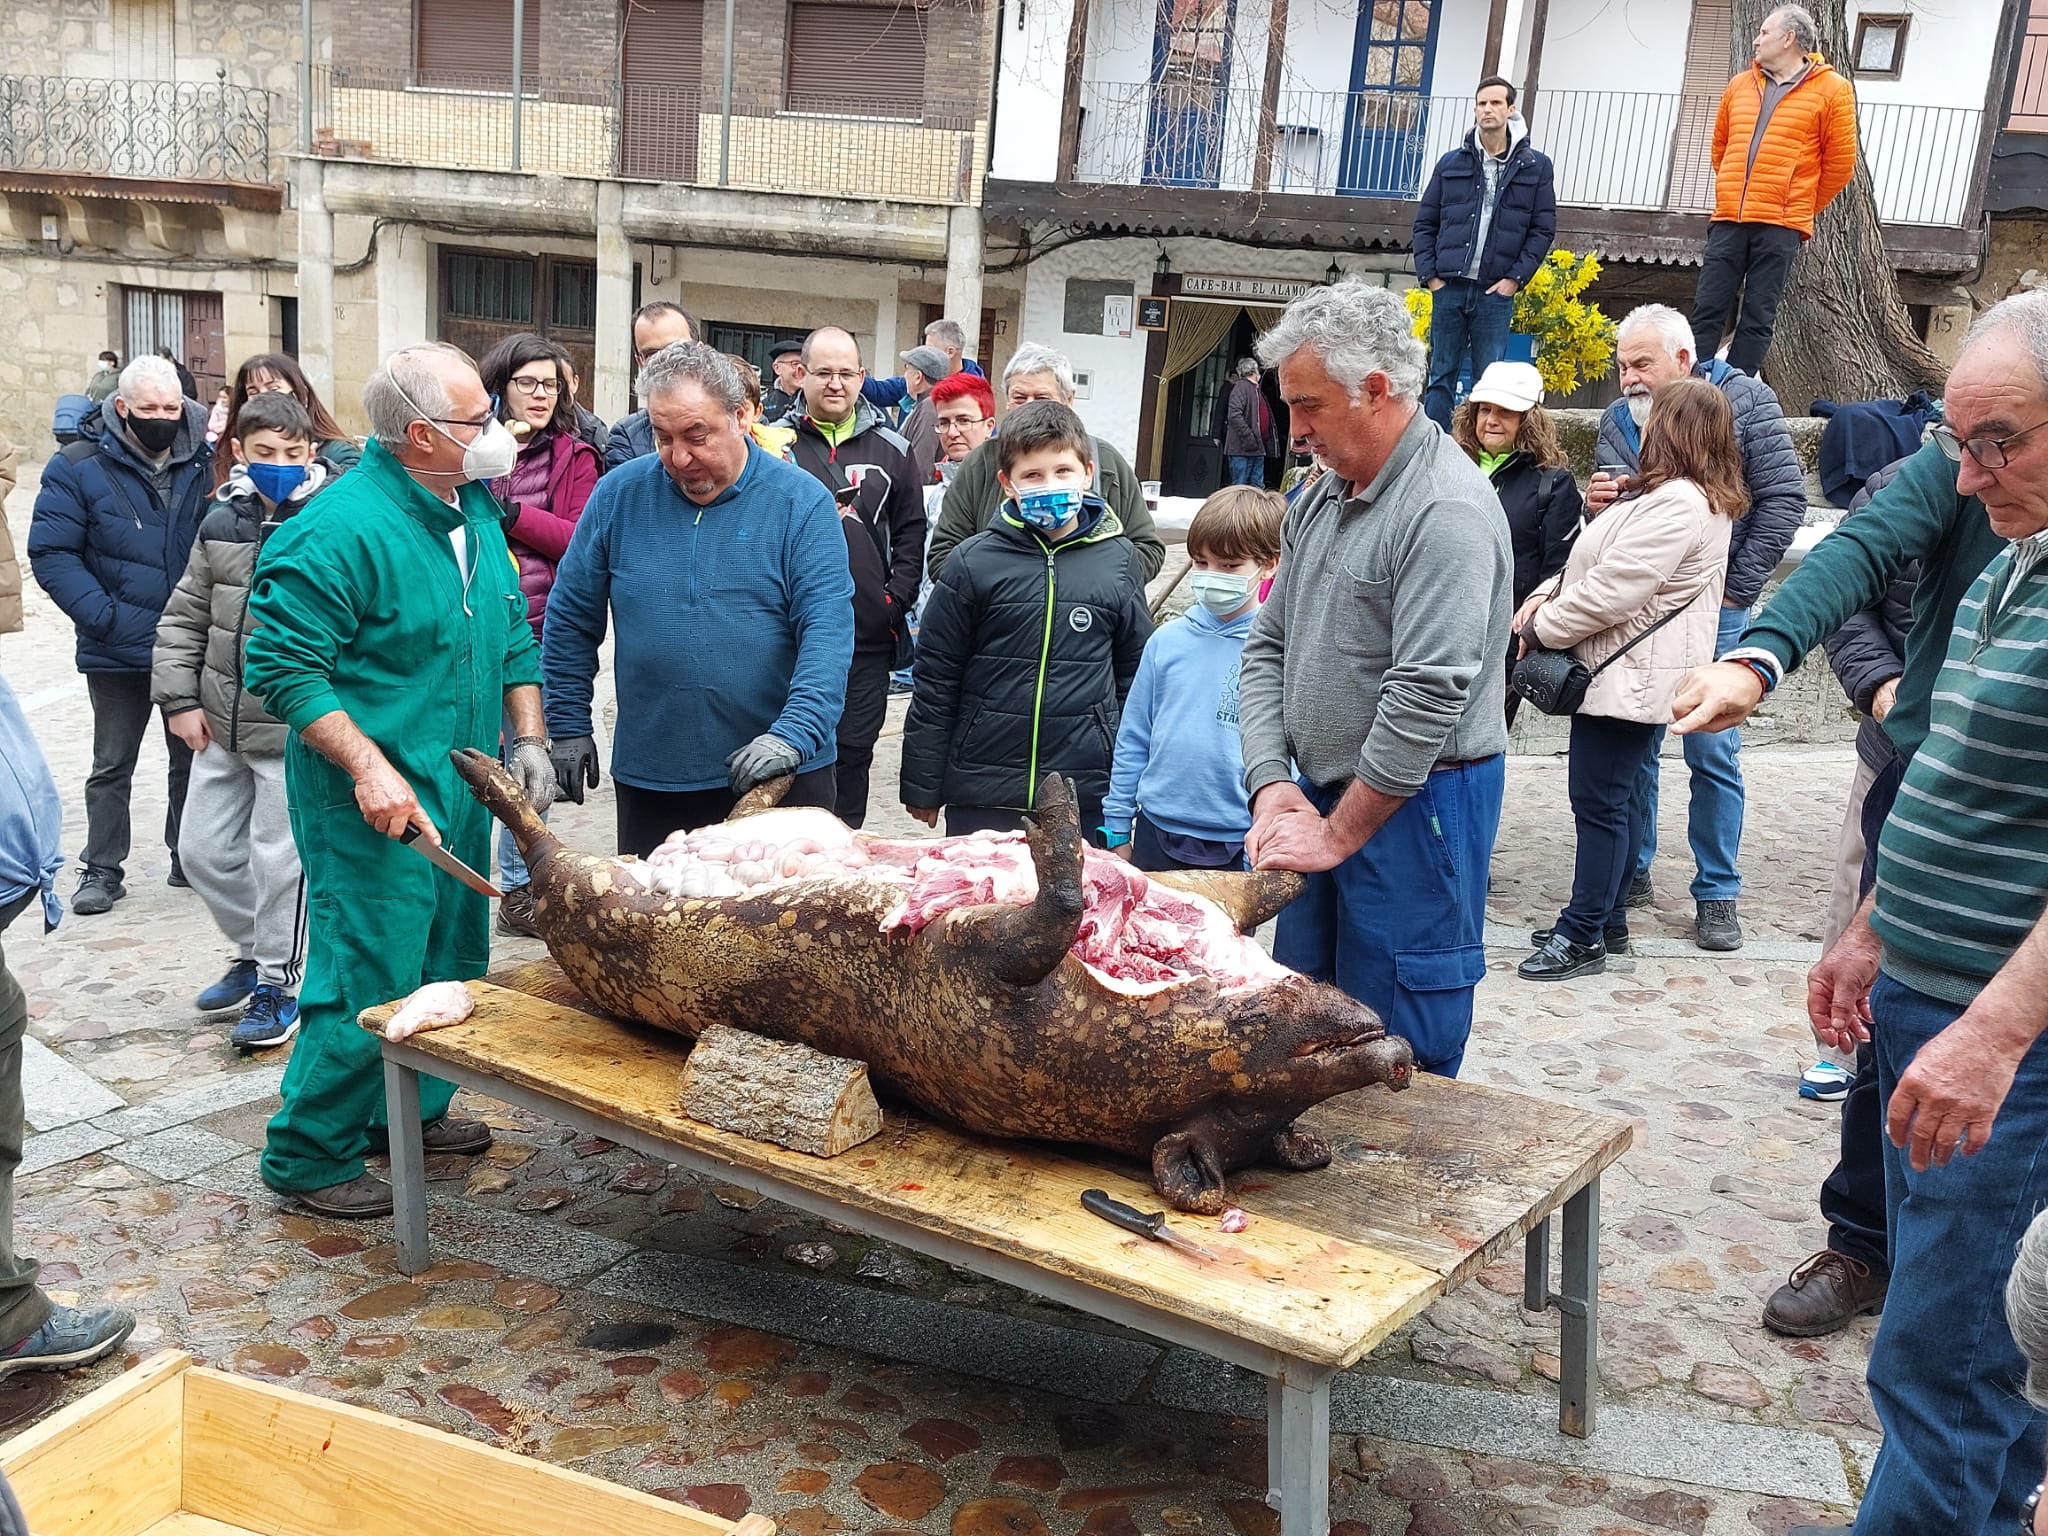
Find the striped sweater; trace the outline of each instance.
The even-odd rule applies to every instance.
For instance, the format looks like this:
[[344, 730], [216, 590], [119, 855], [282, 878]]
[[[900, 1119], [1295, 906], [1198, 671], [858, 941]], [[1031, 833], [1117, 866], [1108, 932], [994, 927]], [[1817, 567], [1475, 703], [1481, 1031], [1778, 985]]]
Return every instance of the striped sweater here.
[[1959, 602], [1945, 660], [1934, 682], [1927, 738], [1913, 757], [1880, 843], [1873, 928], [1882, 942], [1885, 970], [1906, 986], [1951, 1002], [1969, 1004], [2041, 918], [2048, 895], [2048, 562], [2041, 559], [2048, 534], [2038, 534], [1999, 553]]

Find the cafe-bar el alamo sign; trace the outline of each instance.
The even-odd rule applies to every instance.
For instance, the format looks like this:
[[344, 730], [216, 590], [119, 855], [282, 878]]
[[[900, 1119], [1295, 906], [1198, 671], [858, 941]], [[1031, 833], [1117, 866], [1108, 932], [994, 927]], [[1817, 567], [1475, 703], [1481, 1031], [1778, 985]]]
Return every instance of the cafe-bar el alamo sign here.
[[1315, 280], [1269, 279], [1213, 274], [1187, 274], [1182, 279], [1180, 295], [1184, 297], [1205, 298], [1259, 304], [1286, 304], [1312, 289], [1324, 285]]

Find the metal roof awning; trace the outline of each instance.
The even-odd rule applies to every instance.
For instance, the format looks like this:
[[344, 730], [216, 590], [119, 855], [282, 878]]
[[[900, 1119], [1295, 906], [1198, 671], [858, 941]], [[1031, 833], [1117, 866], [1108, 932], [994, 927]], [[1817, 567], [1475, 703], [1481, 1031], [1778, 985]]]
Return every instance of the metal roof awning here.
[[0, 192], [15, 192], [97, 200], [187, 204], [231, 207], [252, 212], [278, 213], [284, 204], [282, 186], [190, 180], [167, 180], [0, 168]]

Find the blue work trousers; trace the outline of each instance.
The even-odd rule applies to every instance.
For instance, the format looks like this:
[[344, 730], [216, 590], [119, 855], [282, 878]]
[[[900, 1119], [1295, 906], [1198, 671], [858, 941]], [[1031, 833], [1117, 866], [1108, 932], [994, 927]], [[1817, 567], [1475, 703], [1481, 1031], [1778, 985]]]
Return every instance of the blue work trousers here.
[[[1891, 1252], [1891, 1284], [1868, 1366], [1868, 1383], [1885, 1437], [1854, 1527], [1855, 1536], [1927, 1536], [1931, 1533], [2016, 1532], [2021, 1505], [2043, 1475], [2044, 1417], [2022, 1395], [2027, 1366], [2006, 1323], [2005, 1290], [2019, 1240], [2048, 1199], [2048, 1042], [2037, 1041], [2023, 1058], [1983, 1150], [1920, 1173], [1887, 1138], [1883, 1144]], [[1881, 972], [1870, 999], [1881, 1104], [1887, 1105], [1918, 1050], [1960, 1015], [1963, 1006], [1928, 996]]]
[[1424, 405], [1426, 414], [1447, 432], [1450, 427], [1460, 376], [1469, 368], [1468, 378], [1475, 383], [1487, 367], [1506, 356], [1514, 298], [1487, 293], [1475, 279], [1449, 278], [1432, 295], [1428, 371]]
[[[1690, 774], [1688, 835], [1696, 872], [1690, 887], [1694, 902], [1737, 899], [1742, 887], [1738, 863], [1744, 815], [1744, 785], [1739, 762], [1740, 729], [1687, 735], [1682, 749]], [[1638, 798], [1643, 807], [1643, 835], [1634, 873], [1639, 877], [1648, 875], [1657, 847], [1658, 769], [1665, 728], [1659, 727], [1639, 779]], [[1750, 618], [1747, 607], [1721, 607], [1715, 652], [1717, 658], [1736, 645]]]
[[[1391, 1032], [1410, 1041], [1418, 1067], [1450, 1078], [1458, 1073], [1471, 1028], [1474, 990], [1485, 973], [1483, 934], [1489, 867], [1501, 813], [1505, 779], [1505, 756], [1495, 756], [1436, 770], [1361, 849], [1332, 870], [1308, 875], [1305, 893], [1279, 913], [1274, 950], [1276, 960], [1313, 978], [1334, 984], [1378, 1013]], [[1301, 787], [1320, 812], [1328, 814], [1343, 790], [1324, 791], [1304, 782]]]

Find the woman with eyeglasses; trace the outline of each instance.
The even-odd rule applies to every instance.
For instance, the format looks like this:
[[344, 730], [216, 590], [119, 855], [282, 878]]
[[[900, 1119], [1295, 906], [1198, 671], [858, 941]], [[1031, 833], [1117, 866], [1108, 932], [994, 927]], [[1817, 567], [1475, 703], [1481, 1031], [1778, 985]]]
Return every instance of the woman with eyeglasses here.
[[[494, 397], [498, 416], [521, 442], [512, 472], [488, 483], [504, 510], [504, 533], [520, 570], [520, 585], [536, 640], [541, 637], [546, 605], [558, 567], [603, 468], [599, 452], [579, 434], [570, 360], [561, 345], [534, 333], [517, 333], [496, 344], [483, 360], [479, 370], [486, 390]], [[509, 834], [500, 829], [499, 862], [504, 894], [496, 924], [500, 933], [536, 937], [528, 873]]]
[[313, 424], [316, 457], [329, 467], [330, 478], [353, 468], [361, 457], [361, 445], [344, 433], [307, 380], [297, 361], [285, 353], [252, 354], [238, 369], [229, 391], [226, 419], [217, 440], [214, 461], [215, 485], [224, 485], [235, 468], [231, 446], [236, 437], [236, 426], [242, 405], [262, 393], [288, 393], [304, 407]]

